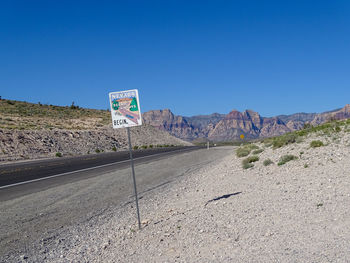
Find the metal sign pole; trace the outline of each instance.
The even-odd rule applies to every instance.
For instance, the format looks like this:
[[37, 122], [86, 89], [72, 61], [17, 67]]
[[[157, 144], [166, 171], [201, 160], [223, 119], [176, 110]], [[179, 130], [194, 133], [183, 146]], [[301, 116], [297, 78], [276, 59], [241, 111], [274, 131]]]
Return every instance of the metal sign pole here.
[[132, 172], [134, 188], [135, 197], [137, 213], [138, 221], [138, 226], [140, 230], [141, 228], [140, 214], [139, 212], [138, 199], [136, 183], [135, 173], [134, 168], [134, 163], [132, 153], [132, 148], [130, 134], [130, 129], [131, 128], [127, 127], [128, 138], [129, 144], [129, 149], [130, 157]]

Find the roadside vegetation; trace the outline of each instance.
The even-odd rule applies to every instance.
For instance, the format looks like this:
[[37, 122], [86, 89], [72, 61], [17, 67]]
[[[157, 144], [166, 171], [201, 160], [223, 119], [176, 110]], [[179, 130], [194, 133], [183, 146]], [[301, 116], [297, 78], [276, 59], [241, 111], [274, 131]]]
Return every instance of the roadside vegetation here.
[[[301, 142], [308, 136], [312, 134], [327, 136], [334, 136], [343, 130], [343, 128], [346, 132], [349, 128], [350, 123], [350, 119], [346, 120], [338, 121], [330, 121], [323, 124], [317, 126], [313, 126], [309, 124], [306, 124], [303, 129], [285, 134], [280, 136], [270, 138], [262, 139], [261, 142], [263, 142], [266, 148], [271, 146], [275, 149], [280, 148], [287, 145]], [[318, 143], [314, 143], [314, 145], [321, 145], [316, 147], [324, 146]], [[315, 146], [310, 146], [313, 147]]]
[[257, 150], [260, 148], [257, 145], [253, 144], [247, 144], [243, 146], [238, 148], [236, 151], [237, 158], [238, 157], [245, 157], [249, 155], [253, 150]]
[[[272, 148], [273, 151], [288, 145], [298, 144], [305, 141], [309, 141], [310, 150], [328, 145], [330, 143], [337, 144], [341, 143], [341, 132], [350, 133], [350, 119], [345, 120], [333, 120], [317, 126], [314, 126], [307, 124], [300, 130], [284, 134], [280, 136], [258, 140], [253, 143], [252, 142], [241, 145], [236, 150], [236, 156], [240, 158], [247, 157], [241, 161], [243, 169], [248, 169], [254, 167], [254, 163], [259, 161], [258, 155], [266, 157], [262, 164], [264, 166], [268, 166], [275, 163], [268, 156], [260, 153], [265, 152], [268, 148]], [[299, 146], [292, 146], [287, 149], [291, 151], [295, 154], [285, 154], [279, 157], [278, 161], [276, 161], [277, 165], [281, 166], [291, 161], [300, 159], [305, 161], [305, 153]], [[305, 168], [310, 167], [310, 163], [305, 163], [300, 164]], [[315, 141], [310, 139], [316, 137]], [[300, 148], [299, 152], [295, 153], [299, 148]], [[350, 142], [346, 143], [350, 146]], [[334, 162], [332, 158], [330, 160]]]
[[111, 116], [109, 111], [105, 110], [86, 109], [78, 106], [73, 102], [68, 106], [57, 106], [40, 103], [42, 102], [32, 103], [12, 100], [2, 99], [0, 101], [0, 128], [11, 129], [29, 130], [46, 129], [51, 129], [55, 128], [62, 129], [89, 129], [109, 125]]
[[251, 168], [255, 165], [252, 163], [259, 161], [259, 157], [255, 155], [254, 155], [252, 156], [251, 156], [247, 158], [242, 161], [242, 165], [243, 169], [246, 169]]
[[264, 166], [268, 166], [274, 163], [273, 162], [271, 159], [267, 159], [265, 160], [264, 160], [263, 164]]
[[324, 146], [324, 143], [322, 141], [318, 140], [315, 140], [310, 143], [310, 147], [315, 148], [319, 147]]
[[252, 150], [252, 154], [256, 155], [261, 153], [265, 150], [263, 149], [258, 149], [253, 151]]
[[285, 155], [281, 157], [278, 163], [279, 166], [283, 165], [290, 161], [298, 159], [298, 157], [293, 155], [287, 154], [289, 155]]

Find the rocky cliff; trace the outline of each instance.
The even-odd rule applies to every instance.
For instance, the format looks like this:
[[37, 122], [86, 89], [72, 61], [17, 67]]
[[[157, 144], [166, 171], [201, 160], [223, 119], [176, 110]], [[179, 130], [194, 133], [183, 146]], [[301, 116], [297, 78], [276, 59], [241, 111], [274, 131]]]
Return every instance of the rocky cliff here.
[[318, 125], [324, 122], [332, 120], [337, 120], [350, 118], [350, 105], [346, 105], [344, 108], [322, 113], [298, 113], [290, 115], [281, 115], [274, 117], [262, 117], [256, 111], [248, 110], [241, 112], [234, 110], [227, 115], [215, 113], [210, 115], [202, 115], [190, 117], [177, 116], [172, 113], [169, 109], [152, 111], [147, 112], [143, 114], [144, 122], [167, 132], [179, 138], [191, 141], [200, 138], [205, 138], [214, 141], [228, 141], [238, 139], [241, 134], [244, 134], [246, 138], [251, 139], [263, 137], [268, 137], [277, 136], [287, 132], [301, 129], [307, 123], [314, 125]]

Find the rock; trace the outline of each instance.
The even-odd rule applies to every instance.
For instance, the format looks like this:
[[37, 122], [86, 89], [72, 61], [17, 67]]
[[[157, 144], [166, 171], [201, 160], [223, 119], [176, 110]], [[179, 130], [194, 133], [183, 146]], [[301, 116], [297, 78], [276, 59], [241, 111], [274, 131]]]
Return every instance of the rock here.
[[270, 137], [284, 134], [284, 133], [301, 129], [307, 122], [313, 125], [317, 125], [332, 119], [346, 119], [350, 118], [350, 105], [348, 104], [342, 109], [324, 113], [298, 113], [290, 115], [282, 115], [268, 118], [260, 116], [258, 113], [251, 110], [241, 112], [234, 110], [226, 115], [216, 113], [209, 115], [204, 115], [189, 117], [178, 116], [173, 114], [169, 109], [161, 110], [155, 110], [144, 113], [143, 118], [144, 122], [158, 129], [163, 130], [168, 132], [176, 137], [186, 140], [199, 140], [206, 143], [206, 138], [215, 141], [226, 141], [234, 139], [239, 139], [240, 134], [244, 134], [247, 138], [253, 138]]

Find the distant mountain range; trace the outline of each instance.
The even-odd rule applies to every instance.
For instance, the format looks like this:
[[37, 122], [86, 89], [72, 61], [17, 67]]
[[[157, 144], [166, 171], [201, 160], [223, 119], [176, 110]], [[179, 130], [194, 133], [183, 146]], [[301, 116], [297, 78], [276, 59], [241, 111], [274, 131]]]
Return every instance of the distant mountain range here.
[[143, 114], [144, 123], [149, 124], [161, 130], [164, 130], [177, 137], [188, 141], [192, 141], [204, 139], [208, 139], [212, 141], [227, 141], [238, 140], [240, 135], [244, 134], [246, 138], [251, 139], [276, 136], [289, 132], [301, 129], [307, 122], [315, 126], [330, 120], [350, 119], [350, 106], [348, 103], [345, 107], [331, 111], [320, 113], [298, 113], [290, 115], [281, 115], [273, 117], [262, 117], [258, 113], [251, 110], [246, 110], [242, 112], [234, 110], [227, 114], [214, 113], [210, 115], [201, 115], [189, 117], [174, 115], [169, 109], [148, 111]]

